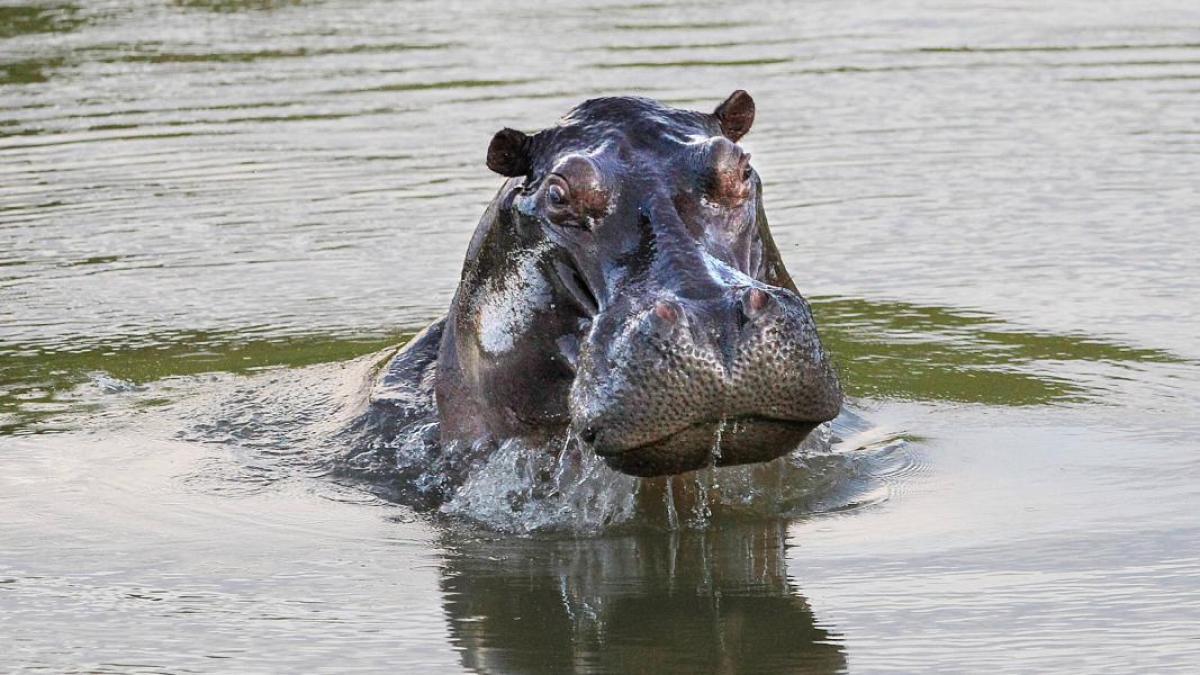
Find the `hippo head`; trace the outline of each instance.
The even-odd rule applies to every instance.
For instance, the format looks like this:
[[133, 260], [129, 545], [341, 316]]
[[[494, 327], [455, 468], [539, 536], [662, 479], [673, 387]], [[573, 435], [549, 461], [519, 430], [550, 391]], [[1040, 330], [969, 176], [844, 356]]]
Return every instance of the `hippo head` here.
[[444, 441], [517, 438], [545, 440], [566, 434], [591, 448], [617, 470], [640, 476], [680, 473], [710, 464], [726, 465], [766, 461], [793, 450], [814, 427], [837, 416], [843, 399], [839, 383], [820, 341], [808, 303], [798, 293], [768, 232], [759, 177], [738, 140], [749, 131], [756, 110], [749, 94], [738, 90], [710, 114], [676, 109], [642, 98], [602, 98], [584, 102], [553, 126], [530, 136], [508, 128], [496, 133], [486, 154], [489, 168], [509, 178], [485, 214], [475, 234], [441, 344], [436, 391]]

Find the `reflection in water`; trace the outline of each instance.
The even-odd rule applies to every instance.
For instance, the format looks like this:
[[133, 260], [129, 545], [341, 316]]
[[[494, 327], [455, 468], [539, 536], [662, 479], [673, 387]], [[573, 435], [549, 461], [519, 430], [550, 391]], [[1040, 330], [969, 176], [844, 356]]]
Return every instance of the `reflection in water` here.
[[[73, 30], [83, 23], [78, 14], [78, 7], [71, 5], [49, 5], [45, 6], [0, 6], [0, 40], [24, 36], [55, 33], [63, 33]], [[14, 58], [0, 50], [0, 86], [42, 83], [48, 80], [49, 72], [65, 64], [65, 59], [60, 56], [44, 56], [32, 58]], [[5, 134], [0, 129], [0, 137]]]
[[813, 298], [813, 307], [824, 339], [853, 395], [921, 400], [943, 400], [1001, 405], [1030, 405], [1078, 401], [1098, 396], [1105, 369], [1143, 364], [1178, 364], [1185, 360], [1165, 350], [1130, 347], [1110, 339], [1078, 334], [1060, 334], [1022, 329], [987, 313], [900, 302], [844, 297]]
[[239, 334], [187, 332], [143, 336], [122, 345], [106, 345], [93, 348], [78, 347], [70, 351], [0, 347], [0, 435], [57, 430], [77, 426], [69, 412], [87, 412], [103, 402], [101, 397], [167, 378], [213, 372], [246, 373], [279, 366], [296, 368], [313, 364], [346, 361], [407, 340], [407, 335], [354, 338], [334, 338], [326, 336], [255, 336], [243, 332]]
[[27, 34], [48, 33], [60, 33], [72, 30], [82, 23], [78, 16], [78, 7], [72, 4], [61, 4], [0, 6], [0, 40]]
[[820, 625], [806, 599], [798, 594], [785, 569], [785, 524], [778, 522], [726, 523], [719, 527], [671, 533], [654, 532], [591, 540], [472, 539], [446, 542], [447, 560], [441, 584], [452, 643], [461, 650], [463, 666], [478, 673], [655, 672], [793, 672], [830, 673], [846, 669], [846, 656], [837, 633]]
[[[1148, 364], [1181, 364], [1184, 360], [1168, 351], [1131, 347], [1106, 338], [1025, 330], [988, 314], [924, 305], [845, 297], [815, 297], [812, 301], [824, 342], [835, 357], [850, 396], [856, 397], [942, 400], [1012, 406], [1081, 401], [1103, 394], [1114, 369], [1126, 370]], [[355, 358], [405, 341], [410, 335], [377, 333], [354, 337], [313, 335], [259, 336], [247, 330], [235, 332], [178, 331], [143, 335], [118, 344], [74, 344], [63, 350], [37, 345], [0, 344], [0, 434], [62, 428], [64, 420], [47, 421], [81, 402], [77, 385], [93, 381], [98, 374], [137, 385], [172, 376], [219, 371], [241, 373], [277, 366], [296, 367]]]
[[38, 83], [42, 83], [48, 80], [47, 72], [62, 65], [64, 61], [58, 57], [49, 59], [33, 59], [4, 63], [0, 61], [0, 85]]
[[261, 10], [270, 10], [288, 6], [301, 4], [301, 0], [174, 0], [174, 4], [186, 8], [204, 9], [216, 12], [231, 12]]

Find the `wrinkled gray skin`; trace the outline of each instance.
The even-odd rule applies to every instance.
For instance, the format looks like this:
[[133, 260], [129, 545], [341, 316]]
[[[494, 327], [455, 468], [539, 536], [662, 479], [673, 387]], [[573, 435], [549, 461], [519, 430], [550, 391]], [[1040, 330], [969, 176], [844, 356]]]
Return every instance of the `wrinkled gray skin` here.
[[674, 109], [643, 98], [603, 98], [584, 102], [552, 127], [530, 136], [506, 128], [495, 136], [488, 153], [488, 167], [509, 177], [481, 219], [468, 250], [461, 281], [447, 316], [431, 326], [393, 359], [374, 391], [375, 408], [410, 418], [433, 396], [442, 442], [495, 443], [514, 437], [558, 449], [565, 434], [591, 447], [615, 469], [640, 476], [680, 473], [714, 463], [725, 465], [767, 461], [794, 449], [815, 426], [836, 416], [843, 400], [840, 386], [819, 339], [808, 304], [797, 291], [772, 240], [763, 208], [760, 180], [737, 141], [751, 128], [755, 106], [748, 93], [737, 91], [711, 114]]

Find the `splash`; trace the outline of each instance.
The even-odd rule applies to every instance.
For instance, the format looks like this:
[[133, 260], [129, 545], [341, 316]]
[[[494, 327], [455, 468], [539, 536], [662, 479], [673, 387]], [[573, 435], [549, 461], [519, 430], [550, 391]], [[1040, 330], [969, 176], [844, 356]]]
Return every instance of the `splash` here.
[[472, 473], [440, 511], [444, 514], [463, 517], [501, 531], [523, 533], [550, 530], [568, 530], [576, 532], [593, 532], [630, 521], [637, 513], [638, 479], [609, 469], [600, 458], [568, 437], [560, 451], [553, 453], [515, 441], [504, 442]]
[[[816, 428], [797, 449], [769, 463], [716, 468], [725, 438], [738, 431], [735, 419], [718, 425], [710, 442], [710, 467], [676, 476], [639, 479], [616, 471], [572, 436], [558, 437], [541, 446], [514, 440], [495, 446], [479, 444], [440, 444], [440, 427], [432, 409], [394, 426], [395, 415], [364, 415], [361, 402], [379, 356], [374, 355], [350, 362], [267, 372], [253, 377], [207, 376], [157, 384], [121, 396], [158, 398], [168, 390], [180, 400], [153, 415], [134, 418], [167, 430], [184, 421], [186, 429], [172, 435], [177, 438], [227, 447], [229, 461], [207, 466], [194, 485], [231, 494], [265, 490], [290, 479], [310, 480], [365, 492], [434, 517], [463, 521], [504, 533], [527, 534], [551, 532], [584, 535], [631, 527], [680, 531], [716, 527], [725, 518], [782, 518], [840, 509], [877, 496], [881, 463], [905, 462], [904, 441], [875, 428], [849, 409], [833, 423]], [[414, 409], [424, 410], [423, 400], [414, 402]]]
[[[507, 533], [528, 534], [547, 532], [590, 534], [624, 526], [648, 526], [671, 530], [702, 529], [725, 517], [785, 517], [843, 506], [847, 499], [835, 495], [855, 473], [860, 458], [854, 450], [838, 446], [832, 425], [821, 426], [794, 452], [764, 464], [708, 468], [676, 476], [640, 479], [616, 471], [570, 435], [544, 447], [511, 440], [494, 447], [437, 444], [437, 423], [414, 426], [386, 447], [392, 469], [392, 499], [424, 507], [443, 516]], [[714, 436], [711, 454], [715, 461], [719, 456], [723, 425]]]

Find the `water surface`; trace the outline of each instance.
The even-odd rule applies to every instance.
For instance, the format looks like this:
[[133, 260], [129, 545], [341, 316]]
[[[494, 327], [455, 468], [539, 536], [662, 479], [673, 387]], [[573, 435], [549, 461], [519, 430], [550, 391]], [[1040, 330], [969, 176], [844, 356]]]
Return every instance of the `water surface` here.
[[[550, 9], [536, 4], [117, 0], [109, 2], [8, 2], [0, 6], [0, 540], [0, 669], [105, 672], [263, 671], [542, 672], [879, 672], [1188, 672], [1200, 659], [1200, 463], [1197, 455], [1200, 162], [1200, 9], [1183, 2], [819, 3], [590, 3]], [[775, 237], [837, 360], [861, 421], [805, 476], [780, 514], [641, 514], [646, 526], [603, 534], [512, 536], [418, 513], [328, 473], [314, 458], [337, 451], [330, 432], [373, 357], [445, 311], [475, 222], [500, 182], [482, 166], [489, 136], [502, 126], [537, 130], [589, 96], [635, 93], [708, 110], [737, 87], [752, 91], [760, 117], [744, 144], [754, 155]]]

